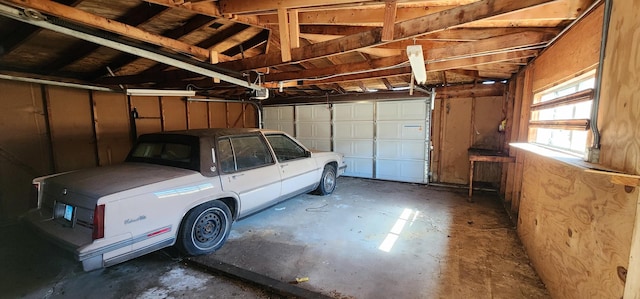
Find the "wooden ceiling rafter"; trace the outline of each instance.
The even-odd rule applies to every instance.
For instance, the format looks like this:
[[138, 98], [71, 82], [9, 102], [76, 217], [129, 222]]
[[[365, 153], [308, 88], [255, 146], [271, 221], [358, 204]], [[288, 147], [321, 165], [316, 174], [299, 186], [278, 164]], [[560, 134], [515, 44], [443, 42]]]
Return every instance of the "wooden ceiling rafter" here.
[[[408, 39], [456, 26], [486, 18], [539, 5], [556, 0], [482, 0], [470, 4], [457, 7], [448, 10], [401, 22], [397, 22], [394, 27], [394, 40]], [[295, 62], [324, 57], [384, 44], [381, 40], [381, 28], [376, 28], [368, 31], [314, 44], [300, 48], [292, 49], [292, 61]], [[222, 63], [220, 67], [236, 70], [246, 70], [278, 65], [283, 63], [280, 53], [268, 53], [237, 61]], [[451, 15], [458, 16], [458, 18], [446, 18]]]
[[[167, 30], [160, 35], [174, 39], [178, 39], [192, 32], [209, 25], [214, 22], [215, 22], [216, 18], [197, 14], [189, 19], [180, 26], [173, 29]], [[88, 76], [92, 82], [106, 74], [106, 67], [108, 67], [114, 72], [118, 72], [119, 69], [141, 58], [134, 55], [123, 53], [118, 56], [102, 67], [96, 72]]]
[[47, 0], [2, 0], [20, 7], [32, 9], [64, 19], [79, 23], [94, 28], [122, 35], [123, 36], [163, 47], [179, 52], [187, 53], [195, 57], [205, 60], [209, 59], [209, 50], [198, 47], [176, 40], [157, 35], [126, 24], [109, 19], [72, 7]]
[[[15, 49], [21, 44], [30, 39], [43, 29], [32, 25], [28, 25], [16, 20], [11, 20], [7, 26], [9, 27], [16, 28], [7, 36], [2, 36], [0, 40], [2, 40], [2, 51], [0, 51], [0, 57], [7, 54], [12, 52]], [[57, 2], [64, 5], [72, 6], [76, 5], [83, 0], [54, 0]]]
[[[145, 3], [141, 3], [130, 10], [120, 17], [114, 20], [135, 27], [147, 22], [152, 18], [166, 11], [166, 7], [155, 5], [149, 5]], [[46, 70], [54, 70], [61, 69], [89, 55], [99, 49], [101, 46], [84, 40], [80, 40], [68, 47], [74, 51], [72, 51], [73, 55], [69, 55], [50, 63], [42, 68]]]

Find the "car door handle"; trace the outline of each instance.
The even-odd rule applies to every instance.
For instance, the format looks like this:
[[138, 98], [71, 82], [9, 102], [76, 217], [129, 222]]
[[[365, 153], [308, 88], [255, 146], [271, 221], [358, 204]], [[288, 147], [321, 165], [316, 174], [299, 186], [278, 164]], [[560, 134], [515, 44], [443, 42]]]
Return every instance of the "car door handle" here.
[[283, 168], [289, 165], [287, 164], [281, 164], [280, 167]]
[[238, 178], [236, 177], [244, 176], [244, 173], [240, 174], [238, 174], [230, 176], [234, 179]]

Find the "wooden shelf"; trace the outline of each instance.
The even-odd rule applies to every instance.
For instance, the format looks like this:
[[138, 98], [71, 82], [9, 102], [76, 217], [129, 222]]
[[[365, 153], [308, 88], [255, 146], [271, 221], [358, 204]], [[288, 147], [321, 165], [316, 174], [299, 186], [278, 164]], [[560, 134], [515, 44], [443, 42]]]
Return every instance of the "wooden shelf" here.
[[586, 172], [610, 176], [611, 183], [615, 184], [635, 187], [640, 186], [640, 175], [629, 174], [613, 169], [597, 164], [587, 162], [578, 157], [558, 151], [539, 146], [534, 144], [526, 143], [510, 143], [511, 147], [526, 151], [537, 155], [553, 159], [581, 169]]

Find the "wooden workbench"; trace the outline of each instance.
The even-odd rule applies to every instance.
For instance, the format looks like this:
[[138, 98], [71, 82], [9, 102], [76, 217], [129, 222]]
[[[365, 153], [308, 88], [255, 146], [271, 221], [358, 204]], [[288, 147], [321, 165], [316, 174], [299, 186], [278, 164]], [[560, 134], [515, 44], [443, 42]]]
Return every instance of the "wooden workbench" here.
[[472, 148], [468, 148], [468, 154], [470, 163], [469, 178], [469, 196], [468, 200], [471, 201], [472, 197], [474, 168], [474, 163], [478, 161], [483, 162], [497, 162], [506, 163], [515, 162], [515, 157], [510, 157], [507, 153], [495, 150], [482, 149]]

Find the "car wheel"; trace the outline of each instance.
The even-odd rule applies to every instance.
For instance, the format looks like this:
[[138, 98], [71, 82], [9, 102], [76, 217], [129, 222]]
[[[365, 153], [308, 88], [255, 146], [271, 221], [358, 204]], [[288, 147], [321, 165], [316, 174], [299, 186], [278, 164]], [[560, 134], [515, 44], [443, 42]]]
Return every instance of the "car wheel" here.
[[330, 165], [326, 165], [323, 172], [320, 180], [319, 185], [315, 191], [316, 194], [323, 195], [328, 195], [332, 193], [335, 189], [336, 185], [336, 170], [334, 166]]
[[221, 247], [226, 240], [229, 234], [232, 221], [231, 213], [227, 205], [220, 201], [212, 201], [196, 207], [189, 211], [184, 219], [180, 228], [177, 244], [178, 249], [184, 254], [189, 255], [199, 255], [213, 252]]

